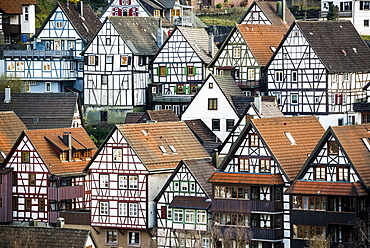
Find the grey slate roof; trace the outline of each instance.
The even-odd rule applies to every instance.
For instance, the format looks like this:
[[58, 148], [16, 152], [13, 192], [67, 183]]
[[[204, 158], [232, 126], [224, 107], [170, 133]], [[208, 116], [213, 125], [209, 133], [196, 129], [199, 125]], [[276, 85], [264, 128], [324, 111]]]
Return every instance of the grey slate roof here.
[[195, 159], [183, 160], [183, 161], [201, 186], [210, 198], [212, 195], [212, 184], [207, 181], [216, 170], [210, 158], [202, 158], [200, 159]]
[[254, 97], [252, 96], [232, 96], [232, 101], [237, 111], [239, 117], [243, 116], [243, 115], [246, 110], [250, 105], [250, 104], [254, 102]]
[[14, 241], [18, 241], [21, 246], [24, 247], [52, 248], [56, 247], [61, 248], [84, 248], [90, 232], [89, 230], [74, 229], [66, 228], [55, 228], [39, 227], [17, 226], [0, 226], [0, 236], [2, 237], [0, 240], [0, 247], [14, 247]]
[[[208, 42], [209, 44], [209, 36], [207, 32], [204, 28], [196, 28], [182, 27], [178, 26], [177, 28], [188, 42], [195, 52], [202, 60], [204, 63], [208, 64], [212, 61], [212, 57], [209, 53]], [[217, 53], [218, 49], [214, 43], [213, 44], [213, 54]]]
[[21, 119], [28, 129], [40, 129], [63, 128], [72, 126], [73, 116], [78, 103], [78, 93], [11, 93], [11, 102], [7, 104], [4, 101], [4, 93], [0, 93], [0, 111], [14, 111], [17, 116]]
[[238, 97], [245, 97], [245, 95], [241, 90], [239, 86], [235, 83], [234, 79], [230, 76], [226, 76], [212, 75], [216, 82], [219, 86], [221, 90], [224, 94], [227, 99], [236, 112], [239, 113], [236, 105], [234, 104], [233, 97], [237, 96]]
[[[133, 54], [138, 55], [155, 55], [159, 48], [157, 44], [157, 33], [159, 26], [159, 19], [155, 17], [144, 17], [122, 16], [110, 16], [108, 17], [112, 24]], [[173, 25], [165, 19], [161, 18], [161, 27], [172, 27]], [[166, 32], [163, 32], [163, 42], [167, 37]]]
[[83, 4], [83, 16], [81, 17], [78, 11], [78, 8], [76, 4], [70, 4], [62, 3], [58, 2], [58, 4], [66, 15], [72, 24], [79, 35], [83, 38], [85, 42], [89, 42], [95, 35], [97, 31], [101, 25], [101, 23], [96, 15], [92, 9], [89, 4]]
[[296, 24], [302, 32], [309, 43], [329, 72], [366, 72], [370, 71], [370, 50], [358, 33], [350, 21], [297, 21]]

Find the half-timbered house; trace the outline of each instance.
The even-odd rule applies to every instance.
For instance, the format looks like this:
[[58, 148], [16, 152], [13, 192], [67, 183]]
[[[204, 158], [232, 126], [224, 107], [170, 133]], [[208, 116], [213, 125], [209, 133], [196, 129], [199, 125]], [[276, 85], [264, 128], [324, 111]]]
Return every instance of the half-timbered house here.
[[3, 70], [8, 77], [17, 77], [25, 82], [25, 91], [35, 93], [76, 91], [82, 91], [83, 67], [83, 59], [80, 54], [84, 49], [86, 45], [95, 34], [101, 23], [89, 5], [83, 4], [81, 0], [78, 5], [72, 4], [67, 1], [67, 3], [62, 3], [58, 2], [40, 29], [32, 38], [32, 44], [29, 44], [27, 49], [20, 50], [8, 48], [3, 51], [4, 66]]
[[105, 244], [113, 246], [132, 246], [149, 247], [150, 239], [154, 233], [151, 229], [156, 226], [156, 209], [154, 200], [171, 174], [182, 159], [204, 158], [209, 156], [184, 122], [159, 122], [157, 123], [129, 124], [117, 124], [86, 168], [90, 172], [91, 178], [92, 195], [91, 208], [91, 226], [101, 235], [105, 235]]
[[149, 101], [149, 107], [153, 109], [171, 109], [179, 116], [183, 113], [192, 96], [196, 93], [205, 80], [209, 73], [207, 66], [211, 61], [213, 55], [217, 52], [217, 48], [214, 44], [213, 40], [203, 28], [190, 28], [177, 26], [151, 61], [152, 65], [152, 81], [148, 91], [152, 93]]
[[295, 20], [295, 18], [287, 6], [283, 6], [285, 0], [280, 1], [255, 1], [251, 4], [246, 12], [242, 17], [239, 22], [239, 24], [258, 24], [267, 25], [282, 26], [286, 26], [288, 29]]
[[[111, 16], [135, 16], [144, 17], [155, 16], [154, 14], [149, 12], [147, 8], [145, 8], [140, 0], [114, 0], [110, 2], [102, 12], [102, 13], [99, 17], [100, 21], [103, 22], [105, 21], [106, 17]], [[158, 13], [158, 18], [160, 13], [161, 12], [155, 12], [153, 13]], [[158, 5], [158, 10], [160, 10], [160, 8]]]
[[251, 119], [220, 165], [218, 171], [214, 173], [209, 180], [213, 186], [212, 212], [215, 225], [220, 225], [229, 228], [236, 225], [249, 227], [252, 234], [251, 247], [290, 247], [289, 206], [289, 197], [283, 195], [284, 190], [288, 187], [299, 171], [307, 158], [307, 154], [311, 152], [325, 131], [315, 116], [307, 116], [305, 117], [294, 117]]
[[354, 112], [353, 103], [363, 99], [366, 95], [363, 88], [370, 79], [370, 51], [350, 21], [322, 21], [318, 22], [298, 21], [293, 24], [266, 67], [266, 86], [268, 94], [277, 97], [281, 111], [287, 115], [313, 115], [318, 115], [324, 127], [349, 124], [354, 124], [360, 122], [359, 114]]
[[4, 1], [0, 1], [0, 40], [2, 44], [9, 44], [21, 42], [26, 42], [29, 38], [35, 34], [35, 18], [36, 20], [35, 8], [38, 0], [31, 0], [13, 1], [11, 2], [3, 0]]
[[146, 105], [146, 89], [149, 79], [149, 61], [157, 52], [167, 36], [167, 32], [161, 27], [172, 28], [172, 24], [165, 20], [160, 21], [154, 17], [124, 17], [110, 16], [105, 21], [93, 39], [88, 45], [83, 54], [85, 58], [84, 73], [84, 103], [85, 113], [87, 121], [91, 123], [98, 122], [123, 123], [126, 113], [134, 110], [144, 112]]
[[[247, 98], [240, 89], [231, 76], [221, 76], [210, 74], [209, 75], [206, 80], [185, 111], [182, 115], [182, 120], [202, 119], [202, 120], [214, 133], [222, 142], [226, 138], [228, 134], [233, 128], [235, 123], [239, 120], [240, 116], [244, 111], [248, 103]], [[234, 101], [236, 97], [240, 97], [244, 100], [244, 104], [241, 106], [236, 105]]]
[[369, 227], [368, 217], [369, 205], [368, 196], [370, 181], [368, 170], [370, 147], [369, 142], [370, 138], [369, 131], [370, 125], [358, 125], [329, 127], [305, 163], [292, 185], [286, 192], [291, 197], [291, 214], [290, 218], [291, 236], [291, 247], [303, 247], [307, 241], [316, 235], [330, 236], [332, 247], [352, 247], [365, 247], [366, 242], [363, 238]]
[[83, 170], [96, 150], [96, 147], [88, 135], [83, 128], [65, 128], [63, 129], [53, 129], [27, 130], [22, 132], [6, 158], [2, 166], [2, 171], [8, 171], [0, 176], [4, 179], [4, 184], [1, 185], [2, 193], [6, 191], [10, 192], [10, 198], [3, 198], [1, 199], [4, 204], [0, 207], [1, 222], [28, 222], [32, 221], [44, 223], [44, 225], [56, 223], [61, 211], [76, 209], [88, 209], [90, 201], [89, 195], [84, 193], [89, 190]]
[[158, 195], [154, 200], [157, 205], [157, 247], [201, 247], [211, 247], [210, 235], [209, 230], [210, 220], [212, 216], [210, 210], [212, 191], [212, 185], [206, 181], [214, 173], [215, 168], [210, 158], [199, 159], [185, 160], [181, 161]]
[[237, 24], [230, 33], [226, 40], [223, 42], [222, 46], [209, 65], [214, 74], [223, 75], [231, 75], [242, 90], [246, 92], [247, 95], [261, 95], [261, 88], [264, 78], [262, 74], [263, 68], [267, 63], [280, 43], [288, 29], [283, 25]]

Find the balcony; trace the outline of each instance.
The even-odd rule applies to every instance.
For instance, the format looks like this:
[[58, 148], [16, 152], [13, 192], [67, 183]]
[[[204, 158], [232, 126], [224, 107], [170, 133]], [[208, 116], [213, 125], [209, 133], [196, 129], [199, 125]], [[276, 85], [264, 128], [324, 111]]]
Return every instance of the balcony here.
[[235, 213], [249, 213], [252, 211], [259, 212], [257, 211], [264, 212], [281, 212], [283, 207], [281, 202], [266, 201], [250, 200], [223, 199], [216, 199], [218, 198], [212, 200], [212, 209], [214, 212]]
[[353, 110], [356, 112], [370, 112], [370, 102], [355, 102], [353, 105]]
[[157, 94], [153, 94], [153, 102], [160, 102], [171, 103], [175, 102], [177, 103], [181, 102], [182, 103], [186, 103], [190, 102], [193, 96], [194, 95], [185, 95], [181, 94], [175, 95], [173, 94], [169, 95], [165, 95], [158, 93]]
[[85, 192], [84, 186], [66, 186], [68, 187], [64, 187], [56, 188], [52, 187], [48, 188], [48, 193], [50, 201], [51, 200], [56, 200], [58, 201], [68, 199], [73, 199], [83, 197]]
[[291, 210], [291, 221], [293, 224], [308, 225], [312, 225], [325, 226], [329, 223], [330, 224], [334, 223], [338, 224], [342, 223], [344, 224], [353, 223], [356, 221], [357, 215], [356, 213], [350, 212], [340, 212], [320, 211], [298, 210]]
[[50, 50], [46, 51], [30, 50], [3, 50], [2, 58], [15, 58], [13, 57], [21, 58], [30, 58], [35, 59], [48, 58], [46, 57], [53, 58], [74, 58], [74, 51], [65, 50], [63, 51]]
[[[352, 16], [352, 11], [339, 11], [338, 14], [338, 18], [351, 18]], [[319, 13], [320, 18], [324, 18], [325, 19], [327, 17], [328, 11], [320, 11], [320, 15]]]
[[237, 83], [239, 87], [243, 89], [246, 88], [252, 88], [260, 86], [260, 81], [240, 81], [238, 82], [237, 80], [236, 84]]
[[3, 24], [2, 27], [4, 33], [13, 34], [20, 34], [21, 32], [21, 25], [7, 24]]
[[283, 230], [281, 229], [276, 229], [278, 230], [266, 228], [251, 228], [252, 235], [252, 239], [256, 239], [273, 240], [282, 240], [284, 236], [283, 235]]
[[73, 211], [61, 211], [60, 213], [60, 217], [63, 217], [65, 220], [65, 224], [69, 224], [86, 225], [90, 225], [91, 223], [91, 214], [90, 210], [75, 210]]

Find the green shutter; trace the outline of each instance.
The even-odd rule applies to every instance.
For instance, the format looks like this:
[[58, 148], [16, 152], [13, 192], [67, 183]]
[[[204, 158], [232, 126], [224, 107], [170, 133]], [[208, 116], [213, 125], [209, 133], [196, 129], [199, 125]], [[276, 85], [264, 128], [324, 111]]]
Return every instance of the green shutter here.
[[159, 76], [159, 67], [156, 67], [156, 75]]
[[166, 67], [166, 76], [168, 76], [168, 67]]
[[187, 85], [186, 88], [186, 93], [189, 94], [190, 94], [190, 87], [191, 89], [190, 85]]
[[188, 67], [186, 65], [184, 68], [184, 75], [188, 75]]
[[177, 85], [175, 85], [174, 88], [174, 93], [177, 93]]
[[193, 69], [194, 75], [196, 75], [196, 69], [195, 65]]

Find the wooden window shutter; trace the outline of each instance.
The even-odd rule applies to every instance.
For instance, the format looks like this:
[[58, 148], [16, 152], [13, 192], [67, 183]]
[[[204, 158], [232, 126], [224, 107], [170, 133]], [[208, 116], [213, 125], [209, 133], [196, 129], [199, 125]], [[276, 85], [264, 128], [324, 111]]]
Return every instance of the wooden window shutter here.
[[84, 56], [84, 64], [87, 65], [88, 65], [88, 56]]
[[188, 75], [188, 67], [186, 65], [184, 68], [184, 75]]
[[166, 219], [167, 217], [167, 207], [165, 206], [161, 206], [161, 219]]
[[169, 73], [168, 72], [168, 67], [166, 65], [166, 75], [167, 77]]
[[360, 10], [363, 10], [363, 1], [360, 1]]
[[339, 98], [338, 94], [335, 94], [335, 104], [337, 105], [339, 102]]
[[340, 11], [343, 11], [344, 10], [343, 6], [343, 2], [340, 2]]
[[159, 76], [160, 74], [160, 68], [158, 67], [156, 67], [156, 76]]
[[193, 70], [193, 75], [196, 75], [196, 67], [194, 65]]
[[343, 94], [339, 94], [339, 105], [342, 105], [343, 103]]
[[128, 56], [128, 65], [131, 65], [131, 56]]
[[131, 0], [127, 0], [127, 5], [131, 5]]
[[99, 65], [98, 64], [99, 57], [97, 56], [95, 56], [95, 65]]
[[119, 5], [122, 5], [122, 0], [119, 0]]

